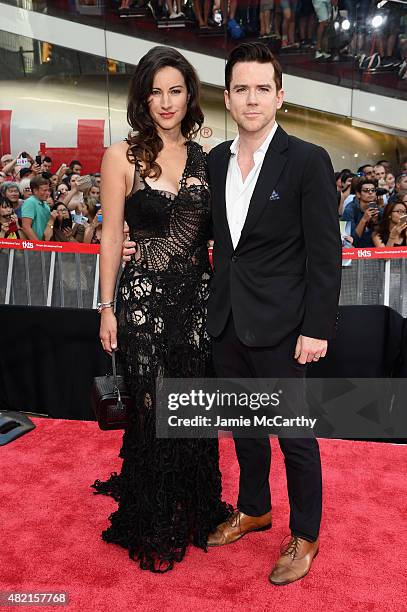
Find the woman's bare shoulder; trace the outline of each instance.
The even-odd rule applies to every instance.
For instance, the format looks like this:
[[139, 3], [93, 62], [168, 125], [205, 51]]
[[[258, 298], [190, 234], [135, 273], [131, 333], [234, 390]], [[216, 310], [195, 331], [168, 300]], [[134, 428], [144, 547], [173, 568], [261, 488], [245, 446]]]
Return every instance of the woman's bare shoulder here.
[[128, 163], [126, 155], [128, 149], [128, 145], [126, 141], [121, 141], [114, 143], [107, 148], [105, 152], [105, 158], [114, 159], [119, 162]]

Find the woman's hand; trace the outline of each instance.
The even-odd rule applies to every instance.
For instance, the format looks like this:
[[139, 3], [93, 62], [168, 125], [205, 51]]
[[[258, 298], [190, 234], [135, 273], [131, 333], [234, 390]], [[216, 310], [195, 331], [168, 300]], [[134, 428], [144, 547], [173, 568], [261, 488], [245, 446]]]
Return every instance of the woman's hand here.
[[100, 331], [99, 335], [103, 348], [110, 356], [113, 351], [117, 349], [117, 321], [114, 313], [112, 308], [104, 308], [101, 313], [101, 318]]
[[393, 240], [396, 240], [400, 238], [401, 234], [405, 231], [407, 227], [407, 223], [406, 222], [404, 223], [395, 225], [390, 232], [389, 238]]
[[68, 241], [72, 239], [73, 233], [73, 232], [71, 228], [65, 228], [64, 227], [63, 232], [65, 236]]
[[131, 257], [136, 251], [136, 244], [134, 241], [126, 240], [123, 243], [122, 256], [122, 260], [123, 264], [127, 262], [131, 261]]
[[124, 222], [123, 231], [123, 237], [122, 260], [122, 266], [124, 267], [125, 263], [131, 261], [131, 257], [135, 254], [136, 250], [136, 242], [130, 240], [128, 223]]

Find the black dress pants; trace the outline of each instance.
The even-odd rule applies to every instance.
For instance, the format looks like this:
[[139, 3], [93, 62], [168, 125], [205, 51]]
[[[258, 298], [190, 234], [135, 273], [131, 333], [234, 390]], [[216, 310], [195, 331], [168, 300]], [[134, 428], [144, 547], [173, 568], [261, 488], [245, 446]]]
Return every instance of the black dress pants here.
[[[279, 438], [280, 448], [284, 454], [290, 511], [290, 529], [292, 534], [314, 542], [319, 534], [322, 509], [322, 481], [320, 456], [318, 443], [315, 438]], [[271, 347], [252, 348], [245, 345], [237, 338], [232, 315], [221, 335], [213, 340], [213, 357], [216, 374], [220, 378], [301, 378], [305, 376], [306, 366], [300, 364], [293, 358], [299, 331], [293, 332], [278, 345]], [[259, 516], [271, 510], [271, 499], [269, 483], [269, 476], [271, 460], [271, 448], [269, 438], [248, 439], [235, 437], [234, 441], [240, 469], [239, 493], [237, 505], [239, 510], [250, 516]]]

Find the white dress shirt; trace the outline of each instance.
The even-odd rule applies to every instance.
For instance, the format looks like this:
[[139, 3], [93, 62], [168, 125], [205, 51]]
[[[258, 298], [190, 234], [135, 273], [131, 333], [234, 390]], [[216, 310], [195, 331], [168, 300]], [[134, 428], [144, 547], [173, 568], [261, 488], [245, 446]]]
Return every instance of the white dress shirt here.
[[270, 132], [261, 145], [253, 154], [254, 165], [243, 183], [242, 175], [238, 163], [239, 137], [238, 135], [230, 146], [231, 155], [228, 167], [225, 190], [227, 219], [234, 249], [237, 246], [247, 215], [251, 198], [259, 176], [265, 155], [278, 126], [276, 122]]

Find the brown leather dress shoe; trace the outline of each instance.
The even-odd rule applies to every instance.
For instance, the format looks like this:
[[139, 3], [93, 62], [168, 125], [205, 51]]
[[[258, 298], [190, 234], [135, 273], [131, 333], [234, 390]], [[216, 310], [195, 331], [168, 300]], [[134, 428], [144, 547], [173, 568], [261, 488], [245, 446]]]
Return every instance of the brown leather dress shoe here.
[[238, 540], [251, 531], [263, 531], [271, 528], [272, 520], [271, 511], [261, 516], [249, 516], [236, 509], [227, 520], [219, 525], [214, 532], [209, 535], [207, 543], [208, 546], [220, 546], [232, 543]]
[[281, 546], [281, 554], [270, 575], [269, 580], [273, 585], [282, 586], [296, 581], [304, 577], [309, 571], [311, 567], [313, 559], [317, 556], [319, 549], [319, 540], [311, 542], [296, 536], [291, 536], [287, 544]]

